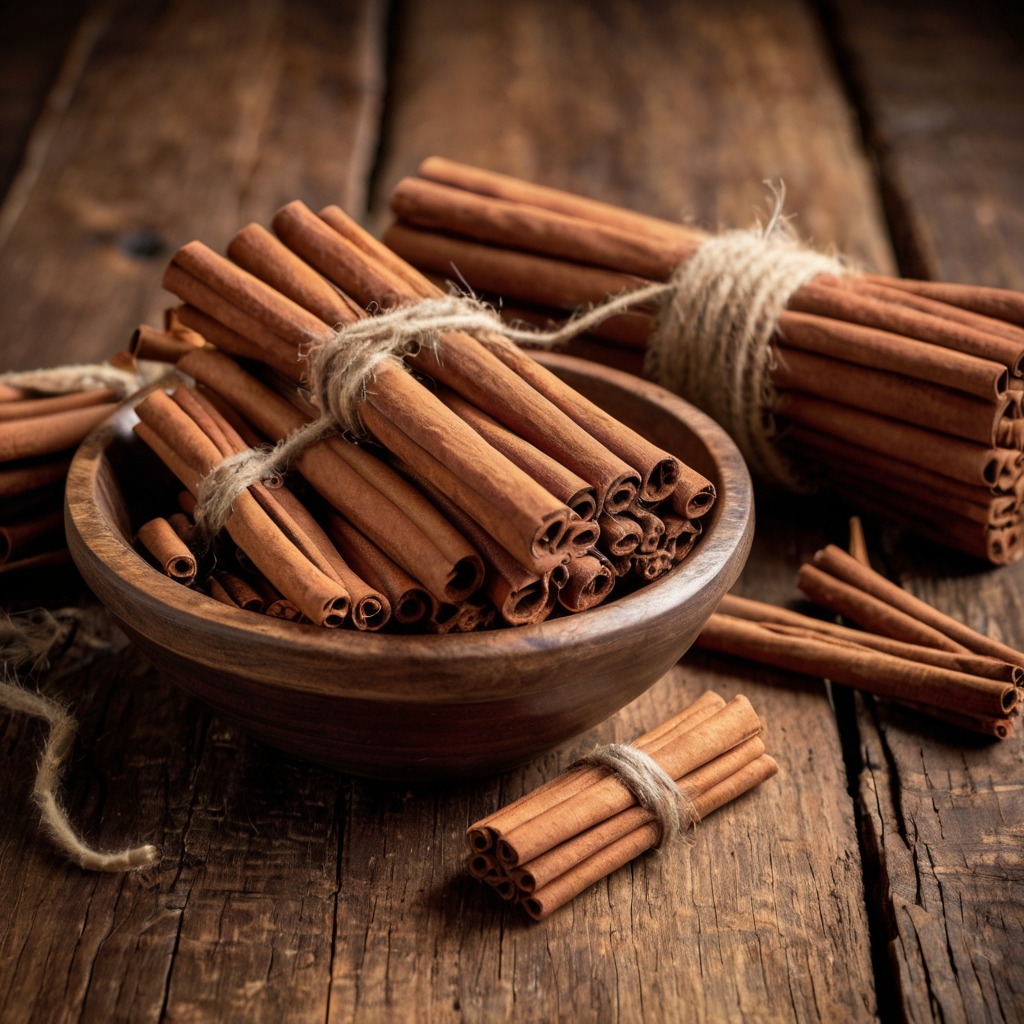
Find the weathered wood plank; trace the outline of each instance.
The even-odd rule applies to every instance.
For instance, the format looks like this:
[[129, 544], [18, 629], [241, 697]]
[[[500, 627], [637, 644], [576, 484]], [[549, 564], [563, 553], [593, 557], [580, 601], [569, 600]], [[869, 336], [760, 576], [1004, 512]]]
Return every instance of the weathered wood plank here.
[[830, 0], [826, 5], [855, 91], [861, 101], [868, 138], [877, 158], [888, 214], [903, 271], [910, 275], [1024, 289], [1024, 68], [1024, 22], [1016, 5], [949, 0], [888, 4], [880, 0]]
[[821, 246], [836, 246], [870, 268], [889, 269], [893, 265], [869, 168], [859, 149], [854, 113], [846, 103], [816, 20], [804, 5], [793, 0], [780, 4], [735, 0], [723, 4], [606, 2], [577, 4], [520, 0], [509, 4], [422, 2], [407, 5], [397, 38], [385, 154], [375, 201], [377, 225], [387, 224], [386, 197], [398, 178], [413, 173], [420, 159], [435, 153], [615, 202], [659, 216], [692, 220], [703, 227], [746, 227], [766, 212], [764, 179], [785, 180], [795, 229]]
[[358, 213], [375, 146], [375, 128], [380, 100], [381, 9], [377, 0], [352, 0], [336, 6], [311, 0], [239, 0], [213, 5], [181, 0], [168, 4], [122, 4], [109, 19], [71, 101], [51, 138], [44, 162], [0, 252], [0, 303], [6, 311], [0, 334], [6, 365], [25, 368], [64, 359], [101, 359], [123, 346], [138, 321], [157, 322], [168, 297], [158, 287], [169, 250], [197, 236], [216, 248], [223, 247], [244, 218], [266, 222], [283, 200], [300, 197], [315, 206], [342, 201]]

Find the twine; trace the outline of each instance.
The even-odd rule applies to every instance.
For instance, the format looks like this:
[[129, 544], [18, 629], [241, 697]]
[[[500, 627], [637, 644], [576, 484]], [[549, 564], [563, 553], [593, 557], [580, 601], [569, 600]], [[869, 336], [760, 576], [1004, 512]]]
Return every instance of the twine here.
[[713, 236], [677, 269], [670, 280], [623, 293], [571, 318], [560, 328], [546, 332], [504, 323], [495, 309], [468, 293], [426, 299], [340, 328], [330, 340], [308, 349], [308, 387], [320, 416], [274, 446], [252, 448], [227, 458], [200, 483], [195, 519], [197, 543], [205, 546], [230, 518], [234, 499], [249, 486], [284, 473], [304, 448], [338, 431], [363, 436], [357, 410], [382, 361], [407, 370], [402, 358], [427, 346], [435, 349], [445, 332], [462, 332], [499, 343], [550, 349], [586, 332], [615, 315], [646, 304], [660, 308], [657, 328], [650, 340], [645, 365], [649, 376], [710, 414], [728, 431], [755, 473], [795, 489], [803, 489], [804, 482], [774, 446], [771, 340], [780, 314], [795, 291], [819, 274], [846, 274], [846, 268], [838, 259], [814, 252], [797, 241], [782, 214], [785, 189], [773, 187], [773, 211], [767, 226]]
[[[3, 676], [0, 680], [0, 707], [47, 721], [49, 730], [39, 762], [32, 792], [33, 799], [40, 811], [42, 828], [59, 851], [83, 869], [110, 872], [122, 872], [148, 866], [159, 860], [159, 850], [148, 844], [111, 853], [100, 852], [86, 844], [71, 824], [57, 794], [65, 759], [70, 751], [77, 728], [76, 720], [61, 703], [41, 693], [28, 690], [20, 683], [14, 670], [27, 664], [32, 672], [45, 668], [54, 649], [63, 646], [66, 652], [72, 640], [91, 651], [110, 647], [89, 624], [87, 610], [66, 608], [51, 612], [41, 609], [16, 618], [5, 615], [0, 621], [0, 648], [3, 654]], [[63, 665], [64, 672], [81, 666], [82, 658], [76, 666]]]
[[54, 395], [107, 388], [113, 390], [119, 399], [126, 397], [143, 386], [143, 379], [139, 374], [106, 364], [73, 364], [56, 367], [26, 371], [11, 371], [0, 374], [0, 383], [37, 392], [41, 394]]
[[652, 814], [659, 828], [659, 837], [653, 848], [658, 849], [700, 819], [692, 804], [681, 792], [672, 777], [646, 752], [632, 745], [610, 744], [596, 749], [570, 766], [570, 771], [588, 767], [605, 768], [620, 781], [636, 799], [639, 805]]

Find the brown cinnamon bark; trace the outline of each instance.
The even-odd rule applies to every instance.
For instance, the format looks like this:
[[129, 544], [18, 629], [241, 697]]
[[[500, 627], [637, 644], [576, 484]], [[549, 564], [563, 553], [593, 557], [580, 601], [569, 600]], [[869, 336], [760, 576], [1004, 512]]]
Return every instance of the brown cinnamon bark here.
[[422, 230], [396, 222], [386, 230], [383, 237], [388, 247], [415, 267], [435, 273], [459, 283], [464, 279], [474, 290], [568, 311], [605, 301], [609, 297], [635, 290], [650, 282], [636, 276], [573, 263], [538, 255], [501, 249]]
[[1020, 685], [1024, 682], [1024, 668], [991, 656], [971, 653], [951, 652], [913, 644], [842, 626], [768, 604], [727, 594], [717, 609], [723, 614], [773, 627], [781, 627], [785, 630], [801, 630], [872, 648], [894, 656], [937, 666], [964, 673]]
[[405, 178], [396, 185], [390, 196], [391, 208], [402, 220], [420, 227], [441, 230], [512, 249], [525, 250], [660, 280], [667, 279], [678, 265], [695, 251], [696, 245], [690, 240], [670, 240], [664, 237], [645, 235], [513, 201], [481, 195], [420, 178]]
[[[213, 344], [233, 354], [249, 358], [259, 358], [278, 369], [292, 380], [301, 380], [305, 365], [297, 347], [277, 334], [265, 324], [174, 263], [170, 263], [166, 269], [162, 283], [164, 288], [179, 297], [187, 305], [178, 311], [182, 321], [201, 333]], [[190, 307], [205, 315], [205, 319], [198, 318]], [[217, 324], [231, 332], [218, 331]]]
[[0, 422], [14, 420], [25, 420], [78, 409], [117, 402], [117, 393], [106, 387], [92, 390], [77, 392], [50, 397], [43, 397], [20, 400], [13, 400], [0, 403]]
[[612, 592], [615, 578], [610, 567], [592, 555], [585, 555], [571, 560], [568, 566], [569, 579], [566, 585], [558, 593], [558, 602], [569, 612], [580, 612], [596, 606], [606, 599]]
[[[341, 625], [348, 610], [348, 595], [339, 585], [321, 572], [285, 537], [248, 491], [243, 491], [235, 500], [233, 513], [227, 524], [228, 533], [267, 578], [313, 622], [333, 628]], [[161, 391], [153, 393], [135, 408], [147, 431], [138, 433], [148, 442], [147, 432], [154, 433], [177, 458], [167, 463], [186, 487], [195, 492], [198, 480], [221, 462], [220, 452], [178, 405]], [[161, 457], [167, 453], [156, 450]]]
[[780, 389], [799, 391], [861, 410], [970, 440], [990, 448], [998, 444], [1000, 422], [1010, 404], [1008, 396], [993, 400], [983, 400], [956, 390], [903, 375], [868, 368], [785, 346], [775, 346], [773, 350], [774, 365], [771, 374], [772, 383]]
[[[205, 339], [196, 332], [190, 330], [179, 335], [166, 330], [161, 331], [142, 323], [134, 332], [129, 343], [129, 351], [135, 358], [175, 364], [179, 358], [195, 347], [202, 347]], [[193, 343], [198, 339], [198, 344]]]
[[331, 514], [327, 521], [327, 531], [341, 554], [358, 575], [387, 596], [395, 622], [408, 626], [420, 622], [431, 609], [431, 597], [423, 587], [367, 538], [340, 516]]
[[786, 310], [779, 316], [779, 334], [786, 345], [879, 370], [901, 374], [956, 389], [986, 400], [995, 400], [1006, 392], [1009, 372], [1003, 364], [881, 330], [810, 314]]
[[365, 315], [357, 306], [259, 224], [251, 223], [238, 232], [228, 247], [228, 255], [241, 267], [332, 327], [348, 324]]
[[0, 499], [14, 497], [27, 493], [65, 478], [70, 464], [67, 458], [35, 465], [13, 469], [0, 470]]
[[[585, 794], [567, 806], [559, 805], [506, 833], [497, 843], [498, 859], [509, 868], [527, 862], [560, 843], [633, 805], [636, 799], [616, 777], [606, 777], [585, 790]], [[679, 742], [663, 746], [650, 754], [672, 778], [679, 778], [760, 732], [760, 723], [746, 697], [738, 696], [709, 718], [687, 732]]]
[[981, 634], [938, 610], [870, 569], [861, 565], [833, 544], [815, 554], [815, 564], [821, 568], [943, 634], [953, 642], [979, 654], [996, 658], [1014, 665], [1024, 666], [1024, 654]]
[[417, 172], [420, 177], [483, 195], [526, 204], [642, 235], [651, 234], [682, 242], [703, 240], [707, 235], [699, 230], [639, 213], [611, 204], [583, 197], [569, 192], [536, 184], [514, 177], [456, 162], [442, 157], [432, 156], [421, 162]]
[[[620, 839], [635, 829], [655, 820], [653, 813], [638, 805], [613, 816], [546, 852], [536, 859], [511, 870], [510, 876], [520, 889], [528, 893], [542, 888], [604, 847]], [[694, 799], [730, 778], [733, 774], [766, 753], [763, 741], [755, 736], [709, 762], [701, 768], [677, 780], [676, 784], [685, 801], [684, 810]]]
[[[496, 838], [534, 818], [598, 782], [606, 775], [600, 768], [585, 768], [564, 773], [472, 825], [466, 832], [472, 850], [479, 851], [491, 849]], [[634, 741], [633, 745], [651, 754], [667, 744], [677, 741], [690, 730], [722, 709], [726, 703], [720, 696], [712, 691], [706, 691], [692, 704]]]
[[1022, 453], [1014, 450], [988, 447], [937, 433], [796, 392], [778, 392], [775, 404], [776, 415], [880, 453], [951, 477], [969, 484], [1010, 489], [1021, 476]]
[[365, 253], [314, 213], [300, 201], [294, 201], [281, 208], [273, 218], [274, 231], [287, 247], [300, 256], [357, 302], [375, 303], [380, 307], [389, 308], [400, 304], [403, 297], [384, 275], [380, 274], [365, 257]]
[[221, 570], [215, 572], [211, 578], [211, 595], [220, 597], [212, 592], [215, 585], [224, 591], [234, 605], [244, 610], [260, 613], [264, 611], [265, 602], [261, 595], [243, 579], [233, 574]]
[[810, 564], [803, 564], [798, 572], [798, 587], [814, 601], [874, 632], [910, 643], [961, 653], [968, 650], [941, 632], [872, 595], [833, 576]]
[[296, 348], [330, 340], [332, 332], [324, 322], [279, 291], [219, 255], [200, 242], [193, 241], [180, 248], [172, 258], [171, 266], [176, 266], [218, 294], [227, 302]]
[[[400, 566], [421, 583], [443, 604], [462, 600], [477, 587], [483, 576], [483, 565], [467, 543], [454, 536], [450, 525], [425, 502], [402, 490], [401, 482], [387, 467], [368, 456], [376, 464], [373, 481], [368, 481], [361, 473], [369, 473], [368, 464], [340, 439], [333, 439], [308, 447], [295, 462], [298, 469], [327, 500]], [[193, 353], [181, 362], [181, 368], [224, 398], [262, 432], [277, 441], [307, 423], [307, 417], [280, 396], [248, 374], [230, 360], [213, 352]]]
[[922, 281], [867, 274], [866, 280], [909, 291], [976, 312], [980, 314], [1024, 326], [1024, 296], [1019, 292], [1006, 289], [940, 282]]
[[0, 565], [14, 562], [22, 558], [34, 548], [64, 546], [64, 518], [62, 509], [57, 509], [24, 522], [0, 526]]
[[195, 558], [185, 542], [167, 519], [159, 517], [144, 524], [138, 529], [137, 538], [155, 559], [166, 576], [189, 585], [195, 580], [197, 569]]
[[599, 518], [602, 542], [610, 555], [617, 557], [632, 555], [639, 545], [643, 538], [643, 531], [638, 522], [625, 515], [614, 516], [603, 512]]
[[438, 390], [438, 397], [454, 412], [477, 431], [489, 444], [519, 467], [584, 520], [592, 519], [596, 510], [596, 500], [593, 487], [572, 471], [477, 408], [449, 389], [443, 387]]
[[1001, 364], [1018, 378], [1024, 370], [1024, 348], [1017, 342], [927, 313], [875, 299], [870, 296], [812, 281], [799, 289], [789, 300], [788, 310], [827, 317], [893, 333]]
[[1003, 716], [1012, 711], [1017, 701], [1017, 690], [1013, 685], [910, 661], [856, 646], [782, 634], [748, 621], [716, 613], [711, 617], [695, 643], [697, 647], [832, 681], [881, 696], [910, 700], [963, 713]]
[[0, 463], [54, 454], [78, 445], [88, 433], [106, 419], [115, 406], [111, 402], [24, 419], [14, 420], [0, 423]]
[[636, 550], [640, 554], [653, 554], [660, 546], [661, 541], [665, 533], [665, 522], [650, 510], [635, 502], [622, 514], [632, 519], [640, 526], [642, 533], [641, 542]]
[[894, 702], [912, 711], [932, 716], [942, 721], [973, 732], [1003, 740], [1013, 737], [1020, 713], [1016, 710], [1008, 717], [1002, 718], [964, 714], [909, 701], [901, 700]]

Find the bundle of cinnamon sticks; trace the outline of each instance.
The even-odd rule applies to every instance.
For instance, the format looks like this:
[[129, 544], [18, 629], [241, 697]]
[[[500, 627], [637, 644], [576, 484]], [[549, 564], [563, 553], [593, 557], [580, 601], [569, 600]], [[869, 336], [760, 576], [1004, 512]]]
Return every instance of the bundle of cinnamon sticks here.
[[[1008, 290], [854, 274], [817, 277], [794, 293], [780, 319], [773, 346], [774, 411], [784, 431], [786, 449], [803, 464], [818, 467], [829, 486], [867, 508], [907, 523], [927, 537], [997, 563], [1012, 562], [1024, 554], [1021, 496], [1024, 492], [1024, 295]], [[421, 270], [464, 284], [502, 304], [503, 316], [549, 327], [564, 321], [571, 312], [655, 281], [664, 281], [709, 237], [698, 230], [433, 156], [420, 165], [418, 178], [406, 178], [395, 187], [390, 202], [399, 219], [384, 235], [387, 245]], [[605, 321], [592, 335], [569, 343], [574, 353], [640, 373], [645, 349], [656, 324], [656, 310], [639, 306]]]
[[109, 415], [119, 397], [112, 389], [100, 388], [64, 394], [43, 394], [34, 390], [2, 384], [0, 388], [0, 574], [67, 563], [70, 559], [65, 540], [63, 513], [64, 484], [73, 451], [87, 433]]
[[[596, 406], [501, 336], [449, 331], [400, 362], [390, 357], [377, 363], [356, 408], [364, 437], [357, 442], [337, 433], [302, 450], [288, 479], [254, 485], [236, 501], [212, 579], [186, 557], [190, 508], [166, 509], [161, 522], [140, 524], [139, 541], [162, 570], [191, 585], [197, 578], [217, 598], [258, 610], [274, 609], [324, 625], [379, 629], [389, 624], [435, 632], [538, 623], [552, 614], [581, 612], [624, 590], [656, 579], [688, 556], [716, 497], [710, 481]], [[201, 479], [235, 453], [289, 436], [318, 415], [305, 384], [310, 348], [333, 343], [336, 328], [443, 293], [334, 206], [315, 214], [298, 201], [279, 210], [271, 232], [253, 223], [237, 233], [224, 258], [197, 241], [174, 253], [163, 284], [183, 301], [161, 330], [141, 326], [133, 339], [134, 356], [171, 362], [196, 383], [153, 394], [139, 405], [136, 431], [195, 499]]]
[[1018, 705], [1024, 678], [1024, 654], [979, 633], [923, 602], [832, 544], [799, 569], [798, 585], [809, 598], [863, 628], [855, 629], [752, 600], [727, 595], [698, 638], [694, 646], [829, 680], [896, 701], [912, 710], [985, 735], [1005, 740], [1013, 735], [1019, 715]]
[[[594, 883], [659, 843], [662, 829], [654, 813], [639, 805], [631, 790], [613, 773], [602, 767], [576, 767], [469, 827], [470, 872], [494, 888], [503, 899], [519, 901], [531, 918], [542, 920]], [[777, 773], [777, 763], [765, 753], [761, 723], [746, 697], [738, 696], [728, 702], [709, 690], [690, 706], [633, 742], [674, 780], [681, 796], [684, 824], [698, 821]]]

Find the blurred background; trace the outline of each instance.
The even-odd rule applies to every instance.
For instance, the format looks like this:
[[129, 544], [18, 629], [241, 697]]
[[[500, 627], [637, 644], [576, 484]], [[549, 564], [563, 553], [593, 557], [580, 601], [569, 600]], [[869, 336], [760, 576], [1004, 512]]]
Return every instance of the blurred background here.
[[167, 256], [195, 236], [219, 249], [249, 219], [267, 223], [276, 207], [298, 197], [315, 209], [335, 201], [379, 231], [389, 220], [386, 198], [393, 183], [434, 152], [708, 227], [747, 226], [764, 207], [764, 179], [784, 179], [796, 230], [819, 246], [838, 248], [866, 268], [1024, 288], [1024, 14], [1012, 3], [888, 3], [853, 0], [697, 3], [547, 0], [406, 0], [227, 0], [213, 4], [190, 0], [49, 0], [33, 5], [5, 5], [0, 22], [0, 333], [5, 368], [25, 368], [65, 360], [98, 360], [122, 348], [140, 320], [157, 324], [169, 297], [158, 285]]

